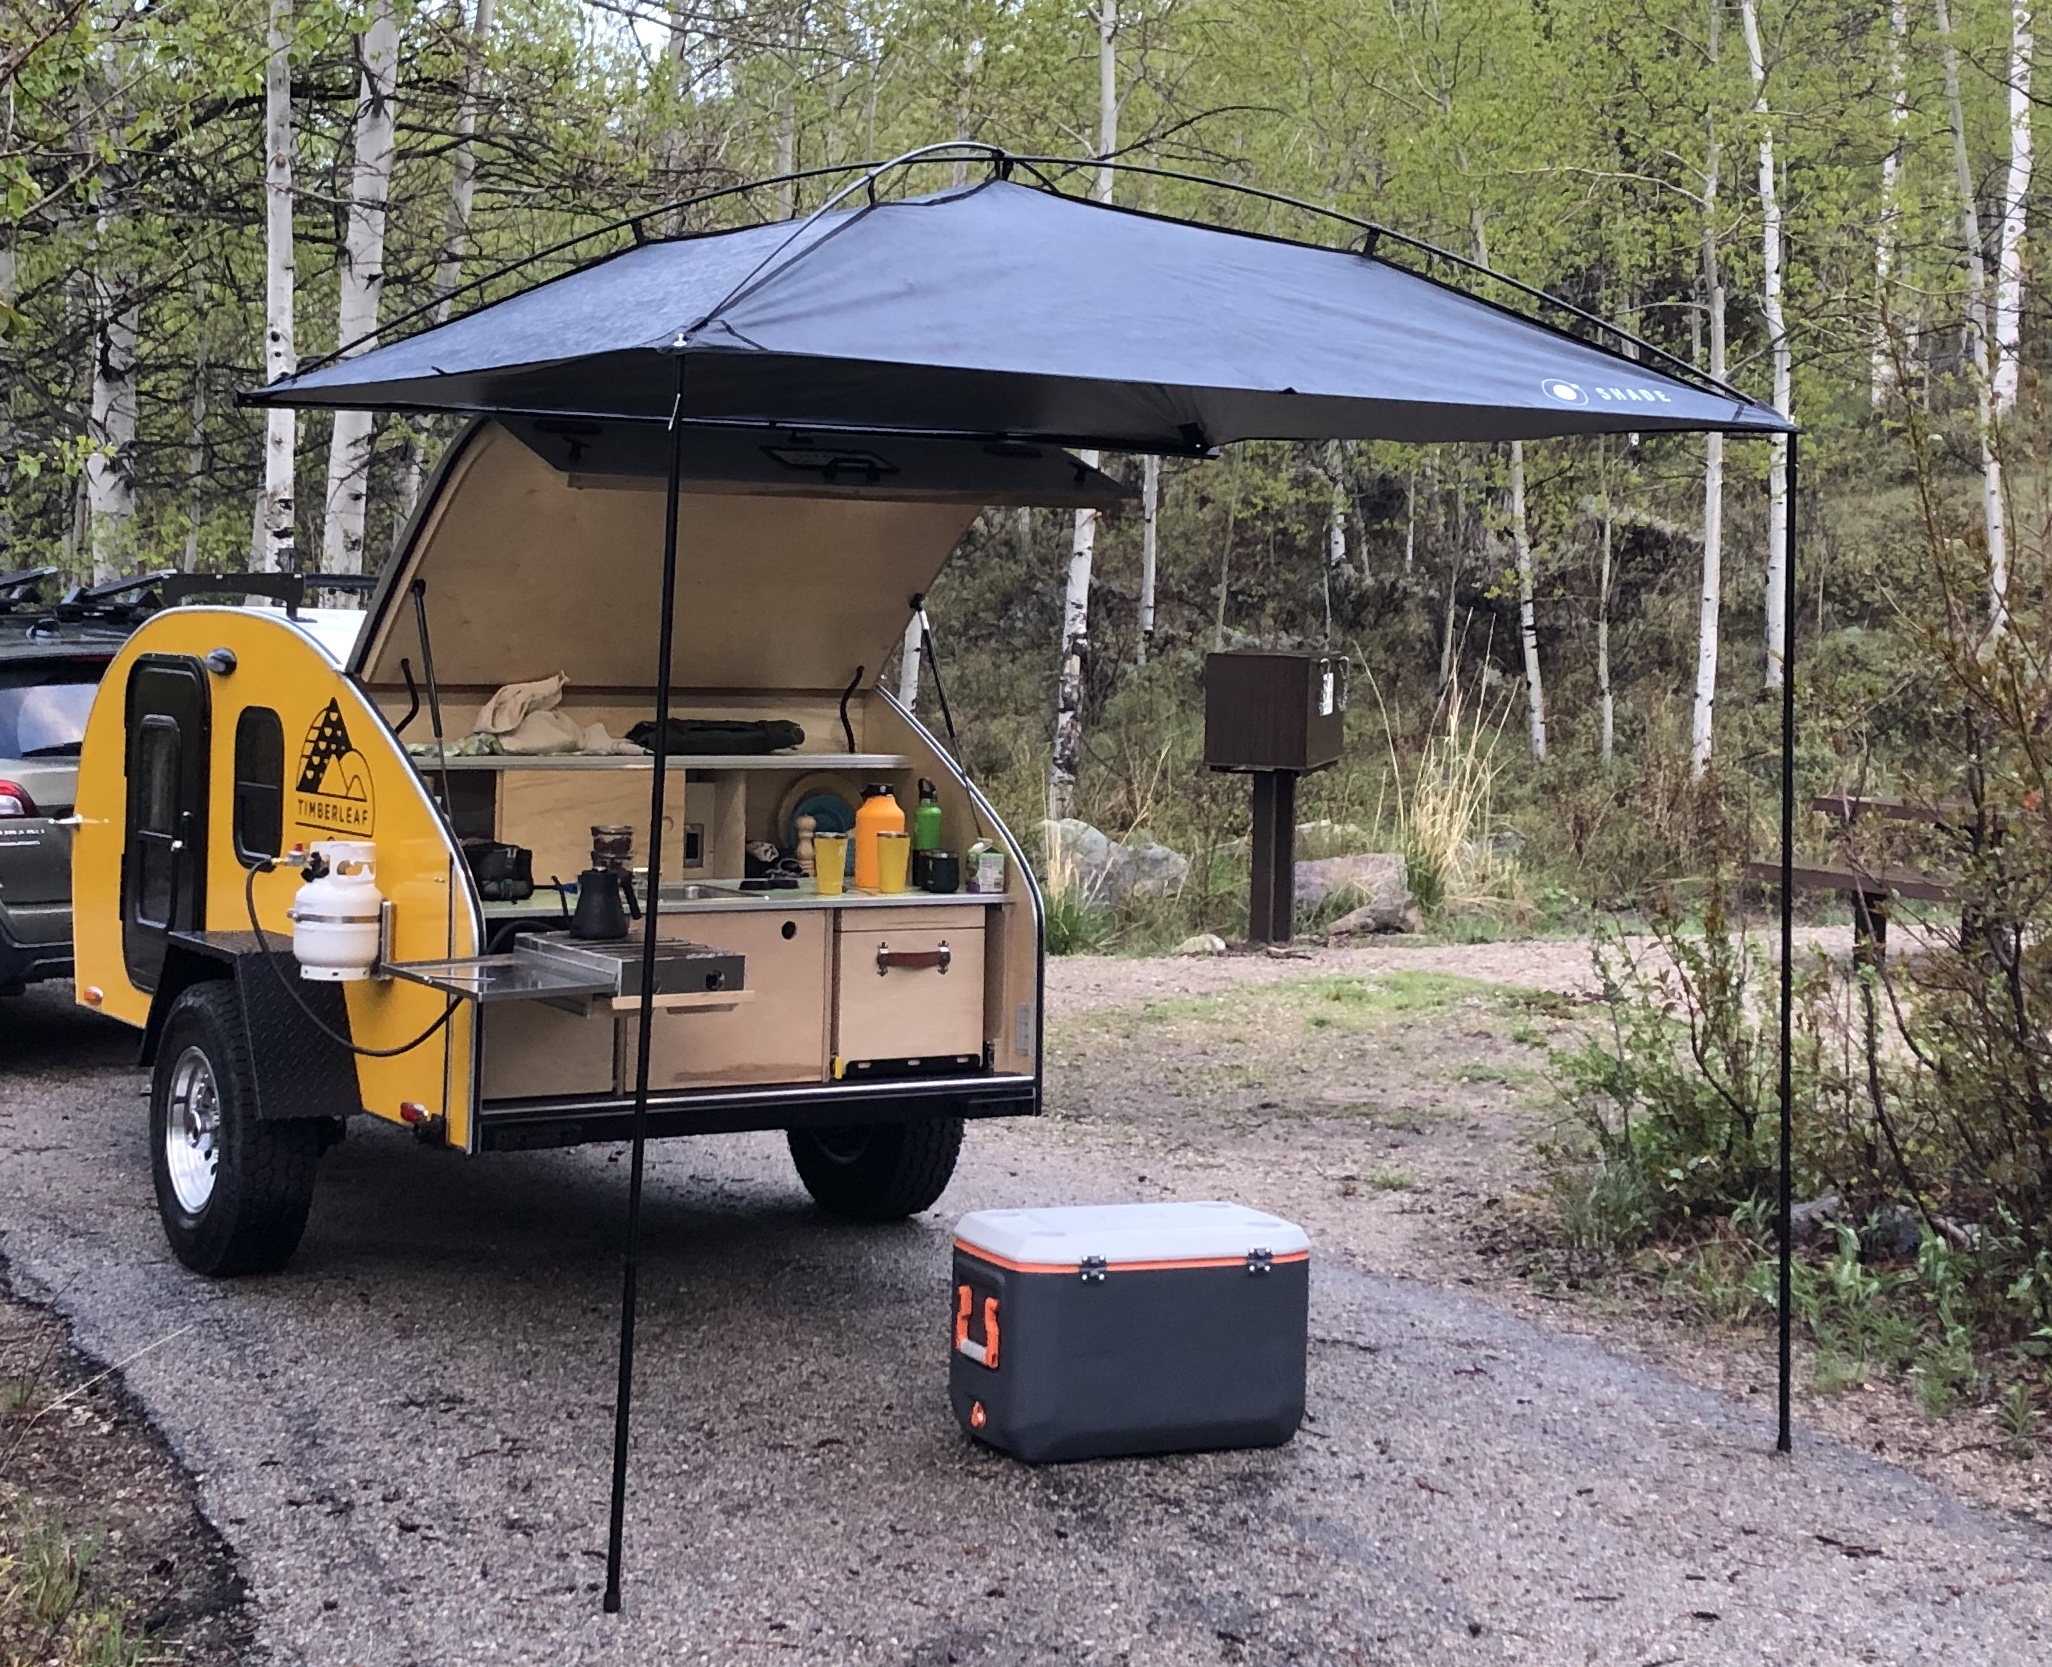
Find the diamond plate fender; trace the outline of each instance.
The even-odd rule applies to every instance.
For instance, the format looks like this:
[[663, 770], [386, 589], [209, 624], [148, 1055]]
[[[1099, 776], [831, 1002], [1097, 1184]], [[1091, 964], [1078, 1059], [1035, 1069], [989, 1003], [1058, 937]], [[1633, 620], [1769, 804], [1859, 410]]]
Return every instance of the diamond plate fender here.
[[[248, 933], [179, 933], [172, 936], [144, 1035], [141, 1064], [153, 1066], [163, 1024], [179, 994], [194, 983], [217, 979], [234, 981], [256, 1076], [257, 1114], [260, 1120], [328, 1119], [352, 1116], [363, 1111], [354, 1058], [313, 1026], [270, 968], [259, 964], [263, 953]], [[339, 985], [300, 982], [295, 986], [317, 1016], [340, 1035], [350, 1035], [347, 1011]], [[272, 951], [279, 972], [297, 980], [297, 969], [289, 950]]]

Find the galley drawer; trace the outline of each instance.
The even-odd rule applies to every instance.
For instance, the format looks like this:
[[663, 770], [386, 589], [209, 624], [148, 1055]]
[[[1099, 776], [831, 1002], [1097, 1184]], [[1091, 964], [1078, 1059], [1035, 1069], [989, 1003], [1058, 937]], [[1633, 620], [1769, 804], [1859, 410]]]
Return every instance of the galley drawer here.
[[981, 1055], [984, 1042], [984, 934], [981, 927], [878, 927], [866, 932], [849, 923], [837, 935], [835, 1055], [844, 1061], [859, 1062]]

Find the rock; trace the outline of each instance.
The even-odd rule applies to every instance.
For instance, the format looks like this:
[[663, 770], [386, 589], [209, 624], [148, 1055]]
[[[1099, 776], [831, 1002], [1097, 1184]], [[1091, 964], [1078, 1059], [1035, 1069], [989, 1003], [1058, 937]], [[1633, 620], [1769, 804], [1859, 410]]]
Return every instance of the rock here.
[[1382, 905], [1410, 897], [1404, 857], [1393, 853], [1366, 853], [1300, 861], [1295, 864], [1293, 890], [1297, 906], [1315, 908], [1334, 899], [1351, 895], [1364, 904]]
[[1327, 929], [1328, 946], [1342, 945], [1346, 940], [1359, 936], [1395, 933], [1415, 933], [1422, 929], [1422, 917], [1415, 901], [1407, 893], [1401, 898], [1359, 907], [1335, 920]]
[[1122, 844], [1077, 817], [1042, 822], [1042, 833], [1050, 882], [1073, 887], [1091, 903], [1110, 905], [1135, 897], [1160, 897], [1176, 890], [1190, 867], [1186, 857], [1141, 832]]
[[1791, 1227], [1793, 1242], [1798, 1245], [1816, 1244], [1830, 1237], [1833, 1229], [1842, 1216], [1842, 1201], [1838, 1194], [1825, 1194], [1816, 1199], [1795, 1204], [1791, 1207]]
[[1904, 1204], [1883, 1204], [1859, 1234], [1861, 1258], [1866, 1261], [1889, 1260], [1907, 1260], [1915, 1257], [1921, 1248], [1924, 1232], [1924, 1221], [1917, 1211]]
[[1211, 933], [1200, 933], [1185, 939], [1175, 947], [1172, 953], [1179, 956], [1214, 956], [1227, 954], [1229, 946], [1223, 938]]
[[1124, 854], [1118, 870], [1118, 881], [1127, 897], [1161, 897], [1173, 893], [1188, 873], [1188, 858], [1143, 833], [1135, 833], [1119, 848]]

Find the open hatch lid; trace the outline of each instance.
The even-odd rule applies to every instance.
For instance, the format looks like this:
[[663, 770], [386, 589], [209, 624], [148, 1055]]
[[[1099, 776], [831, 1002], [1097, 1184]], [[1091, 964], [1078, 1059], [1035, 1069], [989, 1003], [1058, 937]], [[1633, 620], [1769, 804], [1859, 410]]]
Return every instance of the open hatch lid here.
[[[750, 495], [888, 499], [909, 502], [1117, 510], [1137, 492], [1059, 447], [1016, 441], [936, 440], [904, 436], [855, 437], [793, 429], [697, 428], [682, 449], [681, 489]], [[661, 425], [559, 416], [499, 418], [508, 431], [580, 489], [664, 489], [671, 449], [669, 432]]]
[[[903, 634], [912, 595], [925, 593], [986, 502], [1115, 504], [1124, 490], [1108, 478], [1050, 448], [1037, 457], [980, 456], [951, 473], [895, 440], [873, 452], [901, 468], [872, 485], [865, 480], [783, 482], [687, 481], [679, 499], [678, 594], [672, 672], [678, 688], [742, 691], [839, 691], [860, 664], [879, 674]], [[661, 478], [561, 468], [507, 423], [476, 423], [455, 441], [423, 504], [405, 557], [386, 570], [350, 669], [370, 685], [396, 689], [405, 682], [399, 659], [420, 655], [405, 592], [415, 578], [425, 581], [439, 682], [488, 689], [564, 671], [574, 691], [650, 689], [657, 675], [648, 640], [659, 612], [665, 495]], [[638, 464], [640, 435], [600, 436], [593, 455], [623, 469]], [[1016, 470], [1022, 496], [985, 492]]]

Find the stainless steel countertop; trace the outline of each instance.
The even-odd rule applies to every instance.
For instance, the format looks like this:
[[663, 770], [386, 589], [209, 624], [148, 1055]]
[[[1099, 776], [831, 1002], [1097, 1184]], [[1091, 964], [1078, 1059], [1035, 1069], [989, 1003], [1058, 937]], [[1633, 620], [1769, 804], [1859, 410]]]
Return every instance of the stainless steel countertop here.
[[[694, 882], [662, 887], [661, 912], [664, 917], [683, 914], [745, 911], [852, 910], [973, 905], [996, 907], [1006, 904], [1006, 895], [959, 892], [944, 894], [912, 890], [896, 894], [850, 891], [821, 897], [809, 881], [796, 889], [765, 892], [724, 892], [714, 896], [686, 897], [679, 894], [687, 886], [732, 884], [732, 882]], [[555, 916], [562, 910], [554, 891], [537, 891], [533, 897], [521, 903], [484, 903], [485, 914], [494, 919], [528, 915]]]

